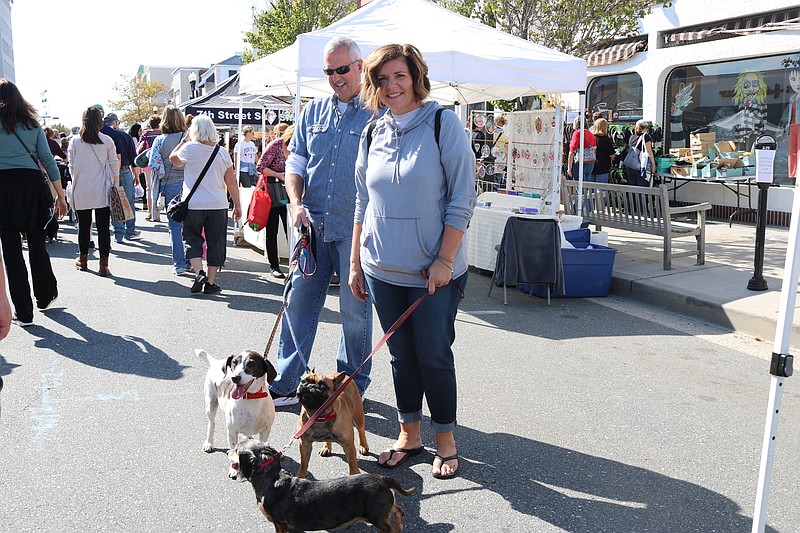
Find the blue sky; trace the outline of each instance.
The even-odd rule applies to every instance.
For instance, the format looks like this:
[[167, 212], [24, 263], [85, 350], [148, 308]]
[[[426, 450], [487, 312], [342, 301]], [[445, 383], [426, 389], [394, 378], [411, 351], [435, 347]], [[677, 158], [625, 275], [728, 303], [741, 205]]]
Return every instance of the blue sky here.
[[[123, 2], [115, 0], [15, 0], [11, 6], [16, 82], [25, 97], [42, 113], [40, 93], [46, 89], [49, 115], [60, 117], [55, 122], [68, 126], [79, 125], [83, 108], [96, 103], [105, 104], [116, 96], [112, 87], [121, 80], [121, 75], [130, 76], [136, 73], [139, 65], [207, 67], [244, 50], [243, 32], [251, 28], [253, 1], [249, 0], [140, 0]], [[263, 9], [267, 0], [255, 0], [256, 6]]]

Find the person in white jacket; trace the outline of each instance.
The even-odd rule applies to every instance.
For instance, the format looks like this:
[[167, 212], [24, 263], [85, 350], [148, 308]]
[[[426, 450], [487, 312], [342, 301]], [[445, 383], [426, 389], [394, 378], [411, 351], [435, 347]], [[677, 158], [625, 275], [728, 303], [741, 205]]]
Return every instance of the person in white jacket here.
[[83, 123], [78, 137], [74, 137], [69, 144], [68, 153], [70, 172], [72, 176], [72, 196], [70, 203], [78, 214], [78, 235], [79, 255], [75, 262], [76, 268], [85, 272], [88, 268], [88, 253], [93, 211], [98, 237], [100, 259], [99, 274], [104, 277], [110, 275], [108, 263], [110, 252], [110, 202], [109, 198], [111, 186], [119, 184], [120, 164], [112, 138], [100, 132], [103, 125], [103, 112], [98, 108], [93, 106], [86, 109], [83, 114]]

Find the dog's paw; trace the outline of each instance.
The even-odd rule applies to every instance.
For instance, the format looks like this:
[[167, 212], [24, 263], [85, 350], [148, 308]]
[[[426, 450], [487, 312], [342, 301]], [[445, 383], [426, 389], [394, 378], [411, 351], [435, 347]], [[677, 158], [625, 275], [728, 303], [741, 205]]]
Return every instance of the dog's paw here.
[[359, 452], [360, 454], [365, 456], [369, 454], [369, 449], [367, 445], [359, 445]]
[[205, 442], [203, 446], [203, 451], [207, 453], [212, 453], [214, 450], [213, 443], [209, 442]]
[[332, 445], [329, 443], [325, 443], [318, 454], [322, 457], [328, 457], [332, 456]]

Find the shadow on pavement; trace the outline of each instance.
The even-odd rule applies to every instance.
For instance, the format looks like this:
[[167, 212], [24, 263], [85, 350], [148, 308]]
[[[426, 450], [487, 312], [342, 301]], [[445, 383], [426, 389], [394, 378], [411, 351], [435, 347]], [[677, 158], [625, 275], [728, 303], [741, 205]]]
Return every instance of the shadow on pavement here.
[[73, 315], [62, 309], [54, 308], [48, 315], [57, 323], [73, 331], [79, 338], [66, 337], [53, 331], [47, 331], [45, 336], [40, 336], [36, 327], [29, 328], [30, 333], [41, 337], [35, 341], [35, 347], [49, 349], [60, 355], [85, 365], [120, 373], [133, 374], [145, 377], [166, 380], [176, 380], [182, 378], [185, 365], [181, 365], [162, 351], [156, 348], [144, 339], [140, 337], [110, 335], [88, 327]]

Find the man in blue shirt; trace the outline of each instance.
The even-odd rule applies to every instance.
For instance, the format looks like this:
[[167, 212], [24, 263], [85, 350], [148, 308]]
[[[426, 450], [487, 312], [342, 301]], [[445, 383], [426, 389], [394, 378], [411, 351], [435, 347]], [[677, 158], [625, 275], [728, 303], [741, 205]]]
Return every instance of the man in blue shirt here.
[[[138, 178], [134, 173], [132, 167], [136, 153], [136, 147], [132, 137], [127, 133], [119, 129], [119, 119], [115, 113], [110, 113], [104, 117], [104, 125], [101, 132], [110, 136], [114, 141], [120, 164], [120, 184], [123, 188], [129, 203], [133, 207], [134, 201], [135, 187], [138, 183]], [[137, 238], [140, 233], [135, 227], [135, 218], [126, 222], [112, 221], [116, 243], [124, 243], [123, 239], [131, 240]]]
[[[278, 353], [278, 376], [270, 387], [276, 406], [296, 404], [295, 392], [310, 357], [319, 319], [334, 272], [348, 276], [355, 203], [355, 168], [361, 132], [373, 116], [359, 101], [363, 63], [359, 46], [350, 38], [338, 37], [327, 43], [324, 52], [324, 70], [335, 96], [315, 99], [306, 106], [296, 122], [296, 129], [289, 147], [291, 153], [287, 162], [285, 182], [295, 227], [313, 227], [312, 237], [316, 251], [316, 272], [306, 280], [297, 268], [293, 273], [286, 311], [283, 317]], [[368, 354], [372, 345], [372, 312], [369, 301], [362, 302], [355, 298], [347, 286], [343, 285], [340, 291], [340, 314], [342, 329], [337, 358], [337, 370], [352, 375]], [[353, 378], [362, 397], [370, 381], [371, 361]]]

